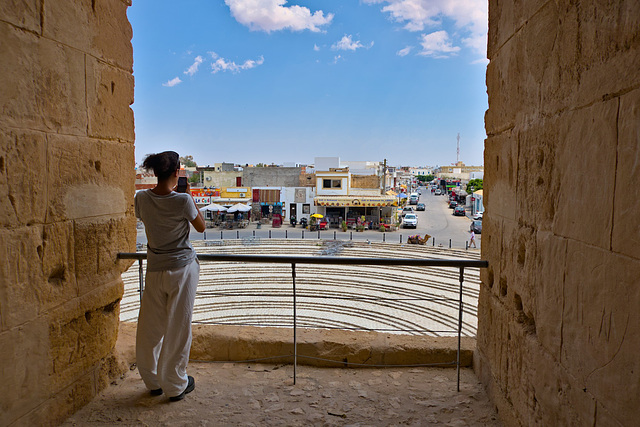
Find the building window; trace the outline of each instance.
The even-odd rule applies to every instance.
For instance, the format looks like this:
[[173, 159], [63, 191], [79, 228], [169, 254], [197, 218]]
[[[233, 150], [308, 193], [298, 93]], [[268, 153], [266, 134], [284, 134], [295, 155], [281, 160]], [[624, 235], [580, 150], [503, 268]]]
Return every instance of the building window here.
[[326, 189], [337, 188], [341, 188], [341, 184], [342, 180], [340, 179], [323, 179], [323, 188]]
[[305, 214], [309, 214], [310, 212], [310, 204], [303, 204], [302, 207], [302, 213]]

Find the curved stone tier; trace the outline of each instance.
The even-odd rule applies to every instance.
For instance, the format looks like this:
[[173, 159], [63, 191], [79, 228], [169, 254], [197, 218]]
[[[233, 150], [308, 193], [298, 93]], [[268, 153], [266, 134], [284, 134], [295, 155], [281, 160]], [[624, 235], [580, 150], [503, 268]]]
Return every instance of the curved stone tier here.
[[[323, 265], [297, 264], [296, 269], [296, 318], [298, 327], [355, 330], [372, 330], [391, 333], [437, 336], [452, 336], [457, 333], [459, 297], [459, 269], [445, 268], [402, 266]], [[293, 284], [290, 265], [226, 262], [202, 262], [193, 323], [282, 327], [293, 327]], [[381, 258], [479, 259], [479, 251], [452, 250], [429, 246], [386, 243], [280, 239], [247, 239], [209, 242], [193, 242], [198, 253], [272, 255], [370, 257]], [[477, 321], [477, 302], [479, 289], [479, 270], [466, 268], [463, 295], [464, 310], [462, 330], [463, 336], [475, 336]], [[136, 320], [139, 306], [137, 262], [123, 275], [125, 293], [121, 306], [121, 321]]]

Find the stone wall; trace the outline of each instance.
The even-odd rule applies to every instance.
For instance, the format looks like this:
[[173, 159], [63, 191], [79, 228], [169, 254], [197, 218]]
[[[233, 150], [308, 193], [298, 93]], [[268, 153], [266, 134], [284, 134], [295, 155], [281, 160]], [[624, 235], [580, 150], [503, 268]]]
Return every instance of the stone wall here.
[[371, 188], [380, 189], [380, 178], [376, 175], [351, 175], [351, 188]]
[[487, 82], [490, 108], [486, 114], [485, 181], [485, 212], [482, 254], [491, 264], [484, 274], [479, 304], [478, 344], [474, 364], [507, 425], [636, 425], [640, 412], [640, 251], [640, 190], [640, 2], [634, 0], [607, 2], [596, 0], [556, 1], [519, 1], [489, 2], [489, 29]]
[[125, 13], [130, 2], [119, 0], [84, 1], [25, 0], [0, 2], [0, 112], [0, 301], [0, 425], [55, 425], [86, 403], [121, 372], [113, 351], [117, 335], [119, 303], [123, 290], [120, 274], [129, 265], [116, 260], [116, 253], [135, 249], [135, 222], [133, 214], [134, 156], [133, 91], [131, 29]]
[[220, 187], [218, 188], [237, 187], [237, 177], [242, 177], [242, 172], [237, 171], [227, 172], [203, 171], [203, 185], [207, 187]]
[[300, 176], [302, 169], [299, 167], [248, 167], [243, 169], [243, 184], [248, 187], [263, 187], [267, 186], [274, 187], [295, 187], [299, 186]]

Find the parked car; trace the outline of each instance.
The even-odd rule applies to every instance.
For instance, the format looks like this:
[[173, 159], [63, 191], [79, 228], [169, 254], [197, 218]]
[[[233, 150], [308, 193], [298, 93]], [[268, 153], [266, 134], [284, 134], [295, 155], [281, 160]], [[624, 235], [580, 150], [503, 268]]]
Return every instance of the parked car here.
[[454, 209], [458, 204], [455, 200], [451, 200], [449, 203], [449, 208]]
[[413, 207], [409, 206], [404, 206], [402, 210], [402, 217], [409, 213], [413, 213], [414, 212]]
[[413, 213], [408, 213], [404, 216], [403, 221], [403, 228], [407, 228], [411, 227], [412, 228], [416, 228], [418, 222], [417, 215]]
[[436, 195], [441, 195], [442, 193], [440, 189], [436, 189], [434, 193]]
[[416, 207], [416, 211], [425, 211], [425, 207], [424, 203], [418, 203]]
[[454, 208], [453, 215], [456, 216], [465, 216], [466, 214], [464, 206], [457, 206]]
[[481, 234], [482, 230], [482, 221], [480, 220], [473, 220], [471, 223], [470, 227], [470, 231], [473, 231], [478, 234]]
[[483, 218], [483, 212], [477, 212], [473, 217], [474, 220], [482, 220]]

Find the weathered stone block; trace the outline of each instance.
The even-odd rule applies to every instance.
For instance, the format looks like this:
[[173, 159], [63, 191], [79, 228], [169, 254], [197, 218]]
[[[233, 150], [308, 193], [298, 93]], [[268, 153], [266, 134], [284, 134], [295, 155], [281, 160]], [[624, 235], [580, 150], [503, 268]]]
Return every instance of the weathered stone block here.
[[54, 426], [62, 424], [69, 416], [80, 409], [87, 404], [96, 396], [95, 381], [95, 374], [93, 370], [84, 374], [72, 384], [53, 395], [41, 405], [33, 411], [21, 417], [17, 422], [18, 425], [32, 426], [39, 425], [43, 425]]
[[49, 393], [47, 376], [43, 373], [48, 371], [50, 364], [48, 352], [48, 341], [47, 324], [41, 319], [28, 322], [4, 332], [0, 333], [0, 357], [2, 361], [0, 365], [0, 377], [3, 383], [0, 400], [0, 425], [6, 426], [12, 424], [19, 414], [32, 410], [48, 397]]
[[491, 57], [487, 69], [487, 75], [486, 79], [489, 109], [485, 112], [485, 129], [489, 138], [514, 127], [518, 110], [511, 107], [514, 103], [522, 101], [524, 93], [520, 81], [520, 75], [524, 71], [521, 59], [515, 53], [523, 48], [514, 40], [503, 46], [499, 53]]
[[122, 252], [135, 252], [135, 235], [131, 230], [135, 231], [135, 218], [131, 216], [120, 216], [99, 221], [93, 220], [79, 220], [75, 222], [74, 242], [75, 258], [79, 296], [89, 292], [107, 282], [117, 279], [129, 264], [125, 261], [117, 259], [117, 253]]
[[48, 286], [46, 278], [43, 276], [41, 255], [43, 250], [42, 242], [43, 226], [33, 226], [9, 230], [5, 229], [0, 230], [0, 281], [0, 312], [2, 323], [2, 331], [35, 319], [39, 310], [38, 287]]
[[0, 108], [3, 112], [2, 121], [11, 127], [50, 131], [68, 134], [85, 134], [87, 127], [87, 115], [84, 78], [85, 62], [84, 54], [72, 48], [18, 29], [6, 23], [0, 22], [0, 57], [4, 58], [0, 63], [0, 75], [5, 77], [0, 89]]
[[618, 125], [617, 168], [616, 177], [612, 241], [612, 250], [640, 260], [640, 222], [637, 215], [640, 211], [640, 191], [637, 183], [640, 183], [640, 137], [640, 90], [636, 90], [621, 97]]
[[533, 15], [546, 3], [554, 3], [547, 0], [536, 0], [532, 1], [522, 0], [516, 0], [505, 2], [489, 1], [489, 30], [488, 57], [491, 58], [507, 40], [515, 34], [528, 21], [537, 19]]
[[120, 0], [104, 0], [98, 1], [80, 0], [65, 0], [67, 1], [44, 2], [44, 21], [43, 32], [44, 36], [53, 39], [82, 51], [90, 54], [106, 62], [112, 63], [132, 73], [132, 61], [133, 57], [131, 41], [132, 35], [132, 29], [126, 17], [127, 4]]
[[46, 282], [36, 288], [41, 312], [45, 311], [58, 305], [62, 302], [72, 299], [78, 296], [74, 258], [74, 246], [73, 223], [69, 222], [49, 224], [44, 226], [42, 238], [42, 270]]
[[7, 130], [0, 131], [0, 226], [11, 227], [44, 222], [46, 211], [46, 174], [42, 172], [46, 170], [46, 136], [40, 132], [13, 130]]
[[[557, 3], [557, 11], [558, 17], [553, 48], [549, 50], [543, 79], [540, 85], [541, 89], [541, 113], [547, 117], [556, 115], [564, 110], [577, 107], [577, 95], [580, 69], [577, 65], [577, 61], [580, 54], [578, 39], [580, 24], [575, 5], [568, 2]], [[535, 39], [537, 34], [529, 35]]]
[[92, 58], [88, 57], [86, 70], [89, 126], [88, 130], [89, 136], [105, 139], [134, 142], [134, 125], [133, 112], [130, 106], [134, 100], [134, 79], [131, 73]]
[[99, 234], [98, 249], [98, 256], [97, 260], [98, 264], [98, 274], [101, 278], [110, 277], [119, 277], [126, 269], [130, 263], [125, 260], [119, 260], [116, 255], [120, 252], [135, 252], [136, 240], [135, 228], [136, 218], [132, 215], [121, 218], [113, 218], [109, 222], [102, 225], [102, 233]]
[[481, 358], [486, 361], [486, 365], [482, 368], [492, 379], [501, 394], [505, 393], [507, 377], [507, 358], [509, 342], [509, 331], [508, 329], [509, 319], [503, 303], [499, 300], [497, 296], [481, 288], [478, 303], [478, 318], [477, 351], [481, 353]]
[[485, 206], [492, 206], [491, 212], [486, 213], [497, 217], [506, 218], [516, 220], [516, 189], [518, 173], [518, 146], [515, 132], [508, 130], [500, 134], [492, 136], [486, 140], [484, 157], [485, 167], [485, 174], [484, 179], [486, 187], [484, 191], [484, 200]]
[[548, 353], [534, 340], [526, 340], [523, 352], [528, 355], [527, 381], [531, 384], [532, 394], [530, 398], [531, 408], [528, 413], [522, 414], [528, 425], [560, 425], [564, 426], [583, 425], [592, 425], [595, 406], [595, 400], [581, 389], [576, 387], [574, 383], [575, 379], [567, 375], [564, 367], [560, 365], [559, 360]]
[[[558, 207], [553, 226], [553, 233], [604, 248], [609, 248], [612, 228], [613, 194], [615, 177], [618, 100], [612, 100], [568, 113], [564, 117], [567, 128], [562, 146], [558, 151], [557, 164], [563, 166], [556, 169], [561, 183], [559, 194], [561, 202]], [[597, 190], [586, 185], [593, 176], [594, 171], [598, 171], [598, 181]]]
[[537, 230], [550, 231], [560, 200], [560, 189], [563, 183], [559, 178], [559, 172], [557, 166], [559, 146], [566, 136], [557, 120], [550, 119], [541, 119], [533, 126], [529, 126], [518, 133], [518, 156], [517, 179], [514, 183], [517, 187], [516, 207], [519, 222], [528, 227], [533, 227]]
[[591, 394], [625, 425], [633, 424], [635, 418], [631, 412], [626, 410], [640, 401], [640, 361], [637, 352], [640, 347], [640, 335], [632, 331], [640, 324], [640, 289], [638, 285], [640, 261], [635, 260], [577, 242], [569, 241], [567, 265], [571, 267], [566, 273], [562, 336], [562, 364], [576, 379], [577, 384]]
[[633, 0], [628, 0], [613, 2], [603, 2], [596, 0], [579, 2], [577, 15], [580, 21], [579, 42], [579, 55], [577, 63], [580, 70], [578, 97], [578, 105], [586, 105], [594, 101], [618, 94], [637, 86], [638, 75], [628, 70], [640, 70], [640, 56], [638, 52], [640, 48], [640, 2]]
[[23, 29], [34, 32], [39, 33], [41, 32], [40, 20], [41, 20], [41, 2], [34, 0], [7, 0], [0, 3], [0, 15], [4, 21]]
[[51, 135], [49, 139], [48, 162], [49, 166], [48, 181], [49, 210], [47, 220], [51, 221], [115, 215], [122, 215], [126, 212], [133, 212], [132, 203], [129, 196], [134, 190], [134, 180], [127, 171], [131, 170], [133, 158], [133, 145], [95, 140], [89, 138], [56, 136]]
[[541, 345], [556, 361], [560, 361], [560, 354], [562, 339], [562, 308], [564, 304], [564, 274], [568, 267], [566, 262], [567, 240], [563, 238], [544, 232], [538, 232], [536, 236], [537, 242], [537, 251], [533, 270], [528, 272], [532, 281], [536, 296], [534, 308], [535, 312], [534, 317], [537, 337]]
[[100, 360], [108, 356], [114, 347], [117, 336], [119, 308], [119, 303], [123, 289], [122, 281], [115, 281], [95, 288], [93, 292], [59, 307], [49, 313], [50, 368], [48, 373], [52, 389], [59, 390], [72, 384], [88, 371], [98, 366]]

